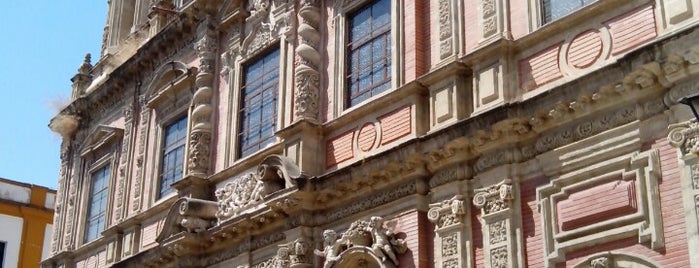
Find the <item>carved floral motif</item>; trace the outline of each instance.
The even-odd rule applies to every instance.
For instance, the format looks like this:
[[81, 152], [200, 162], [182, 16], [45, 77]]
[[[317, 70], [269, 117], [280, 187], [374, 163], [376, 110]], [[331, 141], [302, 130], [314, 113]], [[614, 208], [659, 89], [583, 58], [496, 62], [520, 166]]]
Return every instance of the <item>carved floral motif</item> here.
[[452, 36], [451, 9], [451, 0], [439, 0], [439, 23], [440, 55], [440, 59], [443, 59], [451, 55], [453, 49], [451, 40]]
[[507, 248], [503, 246], [504, 247], [499, 247], [491, 250], [490, 253], [490, 258], [491, 266], [489, 267], [498, 268], [507, 268], [509, 267], [508, 254]]
[[457, 234], [455, 233], [451, 233], [453, 234], [442, 237], [442, 258], [447, 257], [458, 254], [458, 247]]

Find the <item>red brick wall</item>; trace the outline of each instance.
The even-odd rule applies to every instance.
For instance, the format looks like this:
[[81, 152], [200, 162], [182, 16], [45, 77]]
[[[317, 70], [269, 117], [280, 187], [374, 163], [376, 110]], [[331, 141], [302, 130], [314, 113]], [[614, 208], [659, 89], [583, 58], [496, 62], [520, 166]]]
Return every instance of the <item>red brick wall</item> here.
[[407, 83], [414, 80], [418, 77], [425, 73], [426, 58], [425, 49], [428, 45], [430, 38], [429, 33], [429, 15], [425, 13], [426, 1], [416, 0], [408, 0], [404, 2], [404, 14], [403, 21], [405, 41], [404, 61], [405, 69], [405, 82]]
[[525, 262], [525, 267], [544, 267], [544, 256], [543, 235], [543, 231], [541, 223], [541, 215], [538, 211], [536, 197], [536, 188], [548, 183], [548, 179], [545, 177], [541, 177], [528, 180], [523, 183], [520, 188], [522, 224], [524, 242]]
[[398, 223], [395, 232], [399, 238], [405, 239], [408, 249], [406, 253], [399, 256], [400, 267], [413, 268], [424, 268], [433, 267], [432, 262], [433, 241], [434, 227], [427, 218], [426, 212], [414, 210], [404, 213], [397, 217]]

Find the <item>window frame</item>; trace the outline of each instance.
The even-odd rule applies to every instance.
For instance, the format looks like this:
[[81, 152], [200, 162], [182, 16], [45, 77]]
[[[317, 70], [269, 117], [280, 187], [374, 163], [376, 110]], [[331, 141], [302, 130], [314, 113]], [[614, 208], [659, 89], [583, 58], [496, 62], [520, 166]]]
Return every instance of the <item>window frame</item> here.
[[[540, 27], [553, 22], [565, 17], [578, 11], [589, 5], [594, 4], [598, 0], [592, 0], [588, 3], [584, 3], [584, 2], [589, 0], [537, 0], [538, 2], [540, 12], [538, 13]], [[545, 7], [545, 1], [553, 2], [551, 1], [574, 1], [583, 2], [581, 5], [571, 10], [567, 13], [556, 17], [552, 17], [547, 22], [546, 17], [547, 13]]]
[[[187, 146], [189, 138], [189, 123], [190, 116], [187, 114], [180, 111], [170, 114], [159, 123], [159, 130], [157, 151], [158, 163], [156, 171], [157, 172], [154, 189], [155, 187], [154, 196], [156, 201], [166, 199], [170, 196], [174, 195], [178, 192], [169, 185], [171, 185], [183, 179], [186, 173], [186, 161], [188, 146]], [[166, 147], [165, 141], [167, 134], [167, 128], [173, 124], [178, 123], [184, 119], [185, 135], [181, 140], [182, 144], [183, 154], [181, 166], [182, 170], [182, 174], [180, 178], [167, 185], [169, 188], [167, 192], [163, 193], [163, 169], [165, 161]]]
[[[346, 71], [343, 77], [345, 84], [347, 94], [344, 105], [348, 108], [358, 105], [390, 89], [392, 78], [390, 72], [392, 58], [390, 51], [392, 47], [391, 34], [392, 29], [390, 19], [390, 0], [373, 0], [365, 3], [347, 14], [346, 39], [345, 49]], [[374, 50], [373, 45], [382, 42], [383, 46], [384, 57], [375, 62], [372, 56], [369, 68], [360, 69], [354, 74], [351, 65], [354, 57], [361, 58], [360, 54], [363, 48], [369, 47], [373, 55]], [[370, 28], [369, 36], [352, 41], [353, 30], [351, 28], [352, 21], [365, 11], [371, 12], [367, 18]], [[374, 22], [376, 18], [371, 14], [380, 1], [387, 1], [389, 5], [388, 9], [389, 15], [389, 20], [388, 24], [374, 29]], [[373, 79], [374, 71], [374, 67], [377, 63], [383, 63], [381, 70], [383, 80], [379, 82], [372, 82], [365, 88], [359, 88], [359, 93], [355, 95], [352, 91], [352, 87], [356, 82], [358, 87], [360, 86], [360, 77], [370, 75]], [[374, 91], [388, 84], [388, 88], [382, 89], [374, 94]], [[369, 94], [369, 97], [361, 97], [365, 94]]]
[[334, 25], [335, 51], [334, 68], [332, 71], [332, 77], [343, 77], [343, 79], [334, 79], [334, 99], [331, 110], [332, 115], [328, 114], [328, 119], [338, 118], [345, 114], [365, 105], [370, 102], [394, 91], [403, 83], [403, 73], [399, 67], [402, 66], [402, 58], [398, 56], [404, 51], [403, 35], [401, 33], [403, 29], [402, 22], [403, 11], [400, 6], [397, 0], [390, 0], [390, 40], [390, 84], [389, 88], [354, 105], [348, 107], [349, 99], [349, 86], [346, 78], [349, 74], [348, 69], [349, 56], [347, 48], [349, 40], [349, 18], [355, 12], [375, 2], [377, 0], [362, 0], [360, 1], [336, 1], [334, 8]]
[[[82, 225], [83, 225], [82, 236], [82, 244], [87, 244], [100, 238], [103, 231], [107, 229], [107, 225], [109, 218], [111, 189], [111, 185], [114, 172], [111, 159], [104, 159], [102, 160], [98, 160], [98, 163], [88, 170], [86, 174], [89, 178], [87, 179], [85, 184], [86, 188], [85, 211], [86, 211]], [[92, 192], [95, 179], [95, 174], [106, 168], [108, 168], [106, 175], [106, 180], [105, 187], [100, 190], [101, 192], [105, 192], [105, 206], [104, 211], [97, 214], [103, 214], [103, 226], [101, 226], [101, 230], [98, 229], [97, 237], [92, 238], [88, 238], [89, 224], [91, 220], [96, 215], [90, 215], [90, 211], [92, 208], [92, 199], [95, 197], [93, 192]]]
[[[274, 134], [280, 130], [280, 116], [282, 97], [280, 93], [283, 80], [282, 65], [284, 62], [282, 51], [280, 45], [271, 45], [240, 63], [240, 72], [237, 76], [239, 81], [236, 90], [237, 100], [234, 111], [235, 115], [235, 152], [234, 150], [235, 159], [243, 159], [256, 154], [271, 145], [278, 143], [278, 137]], [[275, 125], [272, 134], [265, 138], [260, 139], [265, 141], [257, 143], [258, 149], [243, 155], [242, 140], [242, 122], [244, 101], [248, 98], [242, 94], [246, 86], [245, 76], [248, 67], [264, 59], [268, 56], [275, 52], [278, 54], [277, 81], [276, 89], [273, 90], [275, 99], [274, 104], [275, 109], [274, 114], [275, 118], [272, 120]], [[265, 90], [263, 88], [260, 92], [254, 92], [258, 94], [264, 94]], [[264, 72], [260, 79], [265, 79]], [[260, 144], [267, 142], [264, 146]]]

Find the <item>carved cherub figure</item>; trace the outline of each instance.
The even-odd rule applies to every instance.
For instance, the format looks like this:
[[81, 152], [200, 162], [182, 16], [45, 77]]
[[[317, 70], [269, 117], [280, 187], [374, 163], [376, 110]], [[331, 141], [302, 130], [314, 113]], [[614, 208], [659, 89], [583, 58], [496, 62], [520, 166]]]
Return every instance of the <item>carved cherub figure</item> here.
[[382, 217], [378, 216], [372, 216], [369, 221], [370, 222], [368, 231], [371, 232], [373, 240], [372, 249], [376, 255], [382, 258], [382, 261], [385, 261], [387, 257], [398, 267], [399, 263], [391, 244], [395, 244], [392, 232], [383, 227], [384, 221]]
[[339, 255], [342, 247], [342, 243], [338, 243], [337, 233], [333, 230], [328, 229], [323, 232], [323, 234], [325, 245], [323, 252], [315, 248], [314, 253], [318, 256], [325, 257], [325, 262], [323, 268], [329, 268], [333, 266], [339, 259]]

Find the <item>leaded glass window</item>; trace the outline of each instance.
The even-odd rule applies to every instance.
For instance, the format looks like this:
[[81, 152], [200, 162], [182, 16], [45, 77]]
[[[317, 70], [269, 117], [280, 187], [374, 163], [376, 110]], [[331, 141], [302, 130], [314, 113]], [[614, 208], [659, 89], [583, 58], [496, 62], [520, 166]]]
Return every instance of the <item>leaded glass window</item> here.
[[244, 66], [243, 75], [243, 82], [239, 115], [239, 148], [238, 152], [240, 157], [244, 157], [249, 155], [274, 142], [275, 140], [274, 132], [276, 131], [277, 109], [277, 97], [279, 73], [279, 49], [267, 53], [256, 60]]
[[349, 24], [347, 49], [348, 53], [348, 73], [346, 78], [349, 98], [347, 100], [347, 106], [351, 107], [390, 88], [391, 84], [391, 41], [390, 0], [377, 0], [347, 16]]
[[174, 191], [171, 185], [181, 179], [183, 174], [185, 144], [187, 131], [187, 117], [183, 117], [165, 126], [162, 154], [162, 160], [160, 176], [160, 186], [159, 197], [162, 197]]
[[543, 24], [545, 24], [564, 16], [582, 7], [595, 1], [596, 0], [541, 0], [542, 6], [542, 18]]
[[104, 229], [106, 217], [106, 211], [110, 173], [110, 166], [108, 165], [97, 170], [91, 174], [91, 182], [88, 203], [87, 217], [85, 229], [84, 242], [86, 243], [99, 237], [101, 233]]

